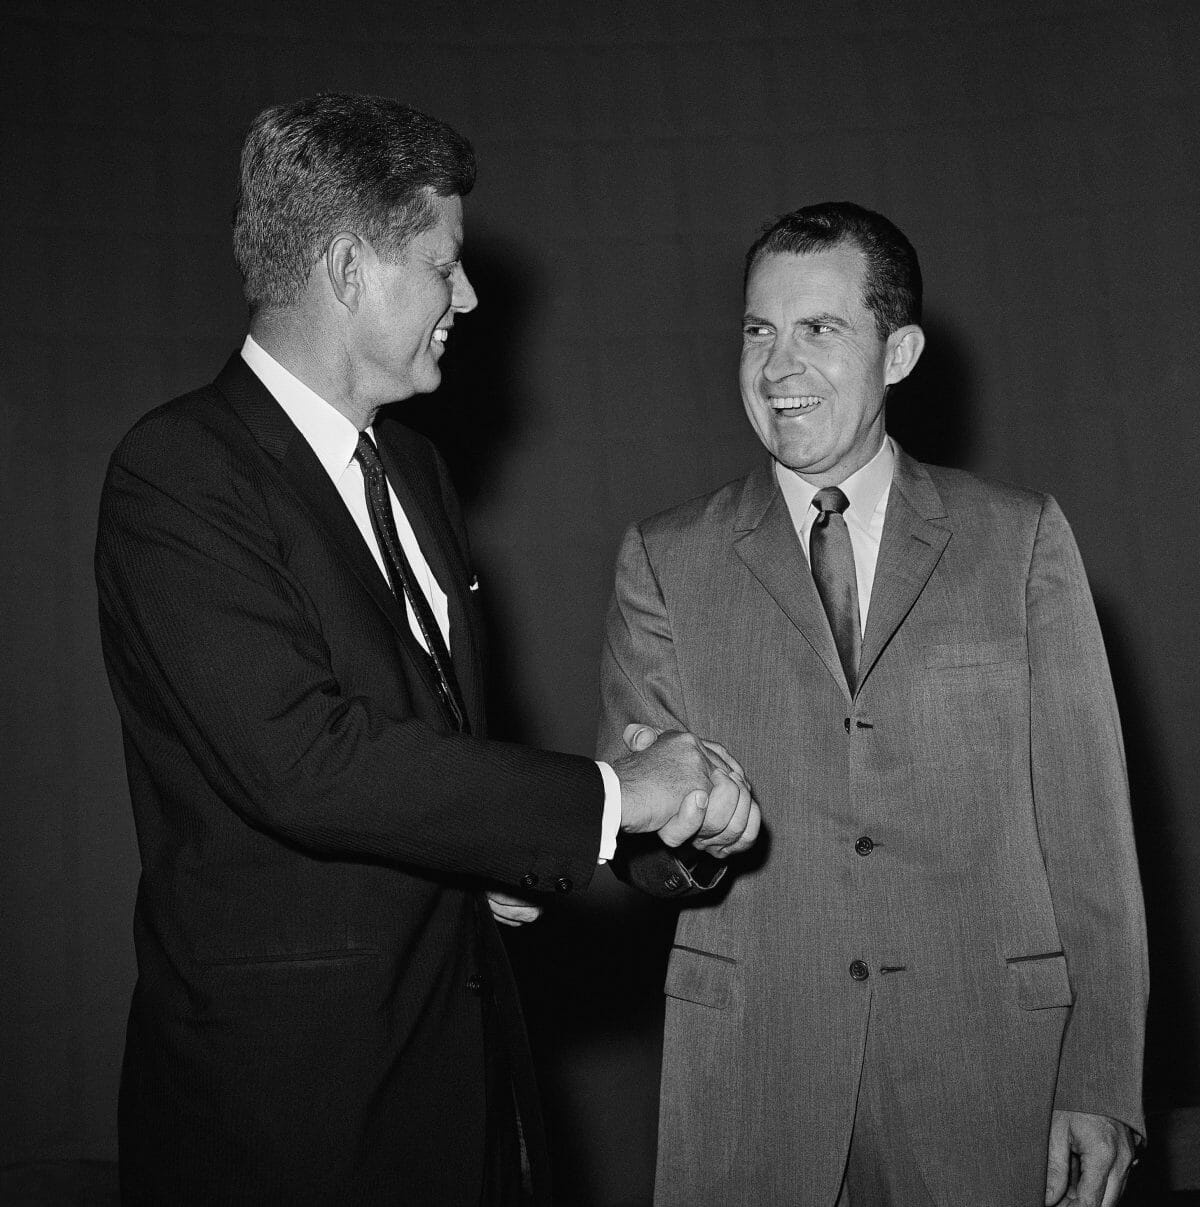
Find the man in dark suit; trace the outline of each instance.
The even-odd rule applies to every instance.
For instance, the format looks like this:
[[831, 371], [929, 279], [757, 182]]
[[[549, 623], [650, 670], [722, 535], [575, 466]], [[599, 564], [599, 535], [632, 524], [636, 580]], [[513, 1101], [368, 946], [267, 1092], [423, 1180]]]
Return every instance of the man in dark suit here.
[[584, 887], [623, 829], [737, 842], [752, 840], [757, 809], [716, 750], [683, 733], [605, 765], [486, 738], [475, 577], [454, 493], [435, 449], [380, 408], [439, 385], [439, 363], [455, 319], [477, 303], [461, 262], [462, 202], [475, 177], [471, 146], [446, 125], [383, 98], [327, 95], [261, 113], [246, 139], [233, 241], [251, 314], [250, 335], [212, 384], [166, 404], [137, 423], [113, 455], [101, 505], [96, 560], [103, 648], [121, 720], [142, 865], [134, 928], [139, 972], [130, 1013], [119, 1109], [122, 1198], [132, 1204], [463, 1204], [549, 1201], [544, 1145], [515, 991], [493, 917], [514, 924], [537, 914], [536, 896]]
[[[913, 370], [922, 349], [920, 271], [911, 244], [886, 218], [845, 202], [807, 207], [774, 222], [747, 253], [740, 384], [744, 409], [768, 456], [746, 477], [632, 527], [621, 550], [604, 660], [602, 753], [617, 754], [629, 722], [712, 733], [737, 753], [771, 822], [770, 842], [730, 870], [720, 893], [693, 897], [681, 914], [669, 966], [656, 1203], [880, 1207], [1025, 1207], [1060, 1202], [1111, 1207], [1120, 1193], [1142, 1121], [1140, 1073], [1146, 998], [1145, 936], [1119, 726], [1101, 637], [1075, 541], [1053, 498], [912, 460], [885, 433], [885, 394]], [[680, 859], [652, 839], [632, 841], [627, 874], [645, 890], [671, 897], [711, 884], [714, 869], [692, 853]]]

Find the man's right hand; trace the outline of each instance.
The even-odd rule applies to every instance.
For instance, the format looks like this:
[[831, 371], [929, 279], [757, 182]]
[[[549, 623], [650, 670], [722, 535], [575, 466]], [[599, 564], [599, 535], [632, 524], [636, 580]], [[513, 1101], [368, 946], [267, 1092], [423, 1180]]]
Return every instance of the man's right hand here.
[[761, 825], [761, 814], [751, 795], [740, 765], [719, 745], [697, 739], [693, 734], [669, 731], [664, 734], [648, 726], [630, 724], [622, 735], [631, 752], [611, 764], [620, 779], [622, 796], [622, 830], [634, 833], [657, 832], [666, 846], [677, 847], [692, 838], [698, 847], [719, 858], [745, 850], [754, 843]]

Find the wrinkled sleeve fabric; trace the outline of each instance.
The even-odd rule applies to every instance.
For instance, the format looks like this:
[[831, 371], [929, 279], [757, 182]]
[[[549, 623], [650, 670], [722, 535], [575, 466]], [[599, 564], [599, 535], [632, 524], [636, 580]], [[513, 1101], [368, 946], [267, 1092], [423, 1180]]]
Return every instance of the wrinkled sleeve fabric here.
[[[598, 757], [612, 762], [626, 752], [622, 734], [629, 723], [647, 724], [661, 730], [689, 730], [668, 610], [638, 524], [628, 528], [618, 552], [614, 591], [608, 610], [600, 673], [601, 700]], [[687, 896], [714, 887], [727, 872], [725, 865], [704, 853], [686, 849], [674, 853], [653, 835], [622, 835], [611, 867], [618, 876], [651, 895], [667, 898]]]
[[1057, 504], [1048, 498], [1042, 509], [1029, 568], [1026, 597], [1031, 688], [1031, 772], [1037, 821], [1056, 917], [1070, 971], [1075, 998], [1061, 1055], [1055, 1107], [1116, 1117], [1144, 1135], [1141, 1086], [1148, 975], [1143, 905], [1132, 828], [1122, 736], [1104, 645], [1082, 562], [1069, 526]]

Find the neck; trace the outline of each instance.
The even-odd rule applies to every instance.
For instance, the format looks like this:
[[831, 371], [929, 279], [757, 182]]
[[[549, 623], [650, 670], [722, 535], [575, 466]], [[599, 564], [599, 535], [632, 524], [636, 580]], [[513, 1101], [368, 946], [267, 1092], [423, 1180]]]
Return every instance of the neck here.
[[373, 423], [380, 404], [370, 402], [361, 396], [352, 359], [337, 339], [321, 325], [306, 320], [304, 314], [291, 311], [267, 311], [255, 315], [250, 324], [250, 334], [261, 347], [282, 366], [342, 414], [361, 431]]

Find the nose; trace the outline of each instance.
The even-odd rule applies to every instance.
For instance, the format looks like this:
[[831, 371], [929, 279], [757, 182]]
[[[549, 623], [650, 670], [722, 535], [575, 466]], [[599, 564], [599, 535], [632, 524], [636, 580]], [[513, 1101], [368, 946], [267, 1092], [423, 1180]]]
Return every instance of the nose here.
[[475, 309], [477, 305], [477, 297], [473, 287], [461, 263], [455, 267], [452, 279], [452, 292], [451, 305], [453, 310], [458, 313], [467, 313]]
[[793, 342], [787, 339], [776, 339], [773, 343], [762, 370], [764, 378], [773, 383], [777, 383], [792, 375], [802, 375], [806, 369], [806, 364]]

